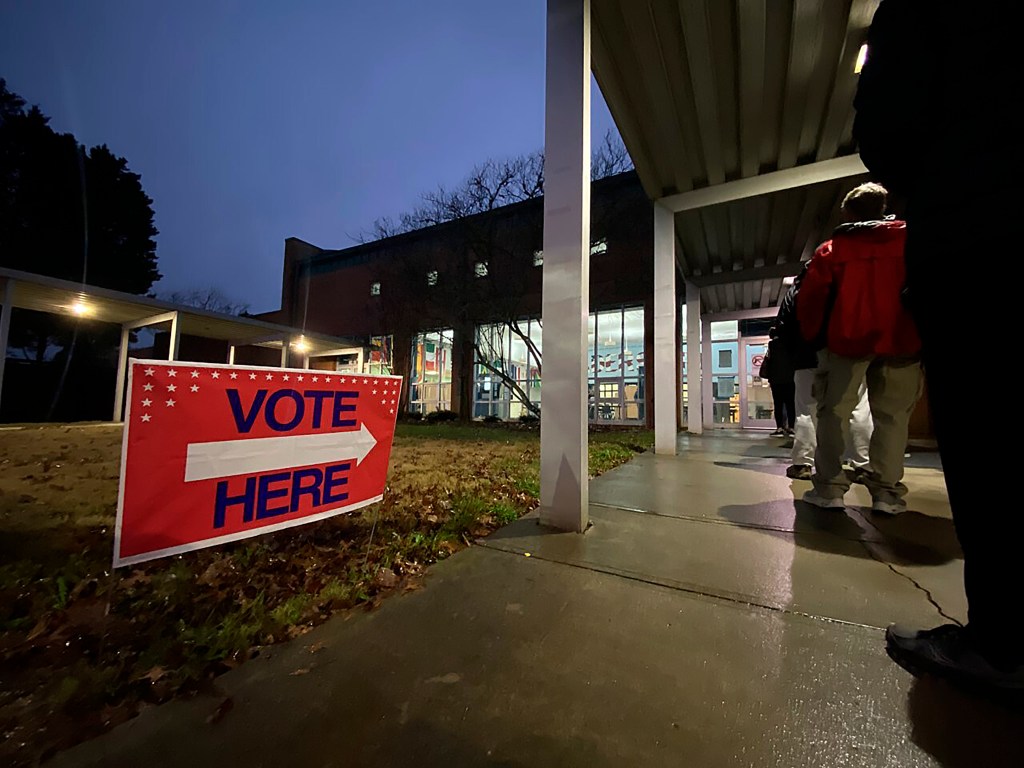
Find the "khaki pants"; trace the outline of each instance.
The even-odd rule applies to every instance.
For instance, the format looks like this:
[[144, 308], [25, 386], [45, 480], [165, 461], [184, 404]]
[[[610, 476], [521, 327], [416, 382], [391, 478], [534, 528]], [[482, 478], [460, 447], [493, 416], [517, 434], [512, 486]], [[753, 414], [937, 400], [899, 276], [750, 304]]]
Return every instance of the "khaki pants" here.
[[[814, 380], [818, 369], [803, 369], [795, 371], [795, 399], [796, 415], [794, 443], [791, 453], [791, 464], [801, 466], [813, 466], [817, 442], [817, 404], [813, 396]], [[869, 470], [869, 446], [873, 428], [867, 392], [866, 382], [862, 380], [858, 390], [858, 402], [852, 414], [844, 458], [854, 467], [858, 469]]]
[[819, 367], [813, 384], [818, 416], [814, 485], [818, 494], [828, 498], [841, 498], [849, 488], [850, 482], [843, 470], [842, 461], [851, 415], [858, 402], [860, 381], [866, 381], [873, 426], [869, 450], [871, 473], [866, 483], [874, 501], [899, 502], [908, 490], [902, 482], [904, 471], [903, 460], [907, 444], [909, 420], [921, 393], [922, 377], [920, 362], [915, 359], [873, 358], [854, 359], [841, 357], [827, 351], [819, 352]]

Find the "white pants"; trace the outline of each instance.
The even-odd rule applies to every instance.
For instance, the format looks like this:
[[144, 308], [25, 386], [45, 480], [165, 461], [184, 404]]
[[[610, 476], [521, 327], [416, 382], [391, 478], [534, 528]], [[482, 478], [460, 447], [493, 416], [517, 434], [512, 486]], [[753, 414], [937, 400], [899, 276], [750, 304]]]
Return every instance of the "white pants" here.
[[[817, 405], [812, 392], [813, 383], [816, 373], [816, 369], [803, 369], [795, 372], [795, 400], [796, 416], [794, 444], [792, 451], [792, 464], [813, 466], [817, 442], [816, 434], [817, 416]], [[869, 464], [868, 450], [873, 429], [873, 425], [867, 391], [866, 381], [861, 381], [858, 392], [858, 403], [851, 416], [845, 458], [852, 466], [867, 469]]]

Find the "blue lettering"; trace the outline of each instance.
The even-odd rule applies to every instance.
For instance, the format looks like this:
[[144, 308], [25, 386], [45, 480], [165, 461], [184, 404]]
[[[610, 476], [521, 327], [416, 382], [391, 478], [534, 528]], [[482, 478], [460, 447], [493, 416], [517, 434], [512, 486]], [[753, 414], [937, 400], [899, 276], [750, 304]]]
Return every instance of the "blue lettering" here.
[[[301, 395], [294, 390], [286, 389], [274, 392], [267, 400], [265, 416], [268, 426], [275, 431], [282, 432], [291, 430], [298, 426], [304, 415], [304, 401]], [[282, 399], [288, 397], [295, 403], [295, 412], [291, 420], [284, 422], [278, 421], [276, 406]]]
[[250, 432], [254, 424], [262, 404], [266, 396], [266, 390], [258, 390], [248, 413], [243, 415], [241, 402], [238, 390], [228, 389], [227, 395], [233, 416], [239, 433], [244, 434]]
[[353, 419], [342, 419], [340, 415], [344, 412], [351, 412], [356, 410], [356, 405], [343, 403], [345, 398], [352, 398], [354, 399], [359, 397], [358, 391], [338, 391], [334, 393], [334, 402], [332, 424], [334, 428], [349, 426], [355, 426], [357, 420]]
[[333, 493], [334, 488], [348, 484], [348, 477], [337, 477], [336, 475], [343, 472], [348, 472], [351, 468], [351, 462], [347, 462], [327, 467], [324, 474], [323, 493], [323, 504], [326, 505], [345, 500], [349, 497], [347, 492]]
[[321, 421], [323, 401], [333, 396], [333, 392], [329, 390], [307, 390], [302, 394], [307, 398], [313, 399], [313, 409], [312, 424], [313, 428], [320, 428]]
[[[309, 495], [312, 499], [312, 507], [319, 507], [321, 503], [321, 485], [323, 481], [323, 472], [316, 468], [309, 468], [295, 471], [292, 482], [291, 499], [289, 511], [294, 512], [298, 509], [300, 496]], [[308, 478], [312, 479], [312, 483], [304, 486], [303, 481]]]
[[242, 505], [243, 509], [242, 522], [252, 522], [254, 505], [256, 498], [256, 478], [251, 477], [246, 480], [245, 491], [240, 496], [228, 496], [228, 480], [217, 482], [213, 527], [218, 528], [224, 527], [227, 508], [231, 506]]
[[289, 507], [286, 502], [283, 506], [269, 507], [269, 501], [276, 499], [286, 497], [289, 492], [287, 487], [271, 489], [270, 484], [288, 480], [291, 474], [289, 471], [259, 476], [259, 490], [256, 514], [258, 520], [283, 514], [289, 512]]

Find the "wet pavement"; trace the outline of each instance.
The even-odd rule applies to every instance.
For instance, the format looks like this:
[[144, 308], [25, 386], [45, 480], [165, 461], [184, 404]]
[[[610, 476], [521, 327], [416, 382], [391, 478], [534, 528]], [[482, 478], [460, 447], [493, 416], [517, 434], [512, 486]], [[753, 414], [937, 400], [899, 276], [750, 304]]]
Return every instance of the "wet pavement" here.
[[916, 681], [887, 659], [881, 629], [892, 620], [928, 625], [965, 617], [961, 561], [936, 463], [920, 462], [908, 472], [910, 512], [892, 520], [871, 515], [865, 490], [855, 486], [846, 512], [818, 510], [794, 501], [810, 484], [786, 479], [784, 444], [761, 436], [680, 437], [680, 457], [643, 456], [591, 483], [593, 527], [583, 535], [550, 532], [528, 517], [432, 569], [425, 590], [389, 599], [376, 612], [340, 617], [217, 680], [232, 706], [222, 717], [211, 717], [223, 698], [201, 697], [148, 710], [137, 719], [55, 758], [51, 766], [485, 766], [1017, 766], [1024, 765], [1024, 714], [960, 693], [935, 680]]

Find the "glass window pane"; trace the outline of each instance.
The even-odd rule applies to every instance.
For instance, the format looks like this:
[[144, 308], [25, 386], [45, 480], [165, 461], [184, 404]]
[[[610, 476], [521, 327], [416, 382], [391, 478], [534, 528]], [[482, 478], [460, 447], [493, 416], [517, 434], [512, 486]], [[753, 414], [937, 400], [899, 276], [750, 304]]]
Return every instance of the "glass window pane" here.
[[738, 321], [719, 321], [711, 323], [711, 340], [715, 341], [735, 339], [739, 336]]
[[623, 313], [620, 309], [616, 311], [598, 313], [597, 328], [597, 373], [598, 377], [622, 376], [622, 325]]

